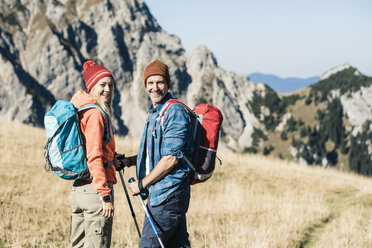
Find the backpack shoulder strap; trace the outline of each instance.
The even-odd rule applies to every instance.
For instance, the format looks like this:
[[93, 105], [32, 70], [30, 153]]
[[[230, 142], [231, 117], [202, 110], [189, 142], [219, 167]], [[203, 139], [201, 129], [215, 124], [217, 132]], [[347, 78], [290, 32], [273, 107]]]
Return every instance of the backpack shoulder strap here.
[[165, 115], [167, 111], [172, 104], [179, 104], [184, 107], [184, 108], [188, 113], [190, 115], [196, 117], [194, 118], [198, 118], [198, 115], [191, 109], [188, 106], [176, 99], [171, 99], [166, 102], [162, 108], [157, 119], [160, 119], [161, 123], [162, 128], [163, 127], [164, 119], [165, 119]]
[[103, 114], [106, 120], [106, 143], [109, 143], [111, 138], [110, 125], [110, 123], [107, 114], [104, 112], [102, 108], [95, 104], [88, 104], [83, 106], [78, 109], [77, 108], [77, 112], [79, 112], [88, 109], [92, 108], [96, 108], [100, 110]]

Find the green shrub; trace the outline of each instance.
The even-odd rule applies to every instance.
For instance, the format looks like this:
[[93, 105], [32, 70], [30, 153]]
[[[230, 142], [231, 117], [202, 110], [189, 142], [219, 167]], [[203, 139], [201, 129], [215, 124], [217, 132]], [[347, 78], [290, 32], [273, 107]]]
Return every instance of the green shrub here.
[[281, 134], [280, 136], [281, 140], [288, 140], [288, 136], [286, 131], [284, 130]]
[[363, 126], [362, 132], [358, 133], [355, 137], [351, 136], [351, 140], [349, 160], [349, 167], [351, 170], [363, 175], [372, 176], [372, 160], [371, 155], [369, 151], [368, 145], [372, 140], [372, 132], [369, 128], [371, 122], [367, 121]]
[[266, 136], [262, 130], [255, 127], [254, 126], [254, 131], [251, 136], [253, 140], [252, 143], [253, 146], [258, 146], [259, 144], [260, 139], [264, 140], [265, 141], [269, 140], [268, 139], [267, 134]]
[[300, 130], [300, 137], [302, 138], [306, 137], [307, 133], [307, 131], [306, 127], [302, 127]]
[[270, 154], [272, 150], [273, 152], [274, 148], [272, 145], [268, 145], [270, 146], [268, 147], [265, 146], [263, 150], [263, 155], [266, 156]]
[[294, 105], [295, 105], [297, 101], [304, 98], [306, 96], [301, 96], [297, 94], [293, 94], [295, 95], [286, 96], [282, 98], [282, 104], [287, 107], [287, 106]]
[[256, 147], [251, 147], [253, 146], [249, 147], [246, 147], [243, 152], [246, 153], [251, 153], [256, 154], [258, 151]]
[[289, 132], [293, 132], [297, 130], [297, 124], [298, 122], [292, 117], [290, 117], [287, 121], [287, 125], [285, 126], [287, 126], [286, 130]]

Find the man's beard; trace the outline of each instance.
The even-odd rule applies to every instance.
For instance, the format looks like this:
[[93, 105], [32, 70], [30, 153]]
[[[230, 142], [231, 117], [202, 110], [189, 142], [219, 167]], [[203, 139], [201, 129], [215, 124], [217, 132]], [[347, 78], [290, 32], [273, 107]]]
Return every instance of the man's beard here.
[[158, 104], [162, 101], [165, 96], [165, 94], [163, 95], [158, 96], [160, 97], [153, 97], [151, 94], [150, 96], [152, 103]]

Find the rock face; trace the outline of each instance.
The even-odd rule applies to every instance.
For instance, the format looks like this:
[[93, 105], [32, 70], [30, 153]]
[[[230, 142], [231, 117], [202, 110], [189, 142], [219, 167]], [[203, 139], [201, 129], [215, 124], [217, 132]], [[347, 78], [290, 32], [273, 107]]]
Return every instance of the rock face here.
[[348, 95], [342, 95], [340, 98], [342, 104], [346, 115], [348, 116], [348, 119], [354, 128], [353, 133], [361, 131], [363, 124], [367, 121], [372, 121], [372, 86], [367, 87], [363, 87], [359, 90]]
[[146, 65], [157, 58], [169, 66], [171, 77], [171, 92], [191, 107], [204, 101], [220, 108], [224, 117], [221, 140], [231, 149], [241, 151], [252, 144], [251, 135], [255, 127], [260, 129], [261, 125], [251, 112], [247, 103], [251, 100], [254, 91], [259, 90], [261, 94], [265, 94], [266, 89], [263, 84], [253, 83], [245, 76], [226, 71], [219, 67], [213, 54], [203, 45], [190, 54], [186, 54], [178, 38], [162, 29], [141, 0], [87, 0], [77, 1], [67, 0], [51, 1], [8, 0], [0, 2], [0, 54], [0, 66], [2, 70], [0, 77], [0, 120], [16, 121], [38, 125], [43, 125], [43, 116], [56, 100], [63, 99], [69, 100], [77, 90], [85, 88], [82, 78], [82, 66], [85, 61], [91, 59], [108, 67], [115, 77], [115, 91], [114, 108], [116, 133], [138, 137], [142, 131], [149, 101], [143, 87], [143, 71]]

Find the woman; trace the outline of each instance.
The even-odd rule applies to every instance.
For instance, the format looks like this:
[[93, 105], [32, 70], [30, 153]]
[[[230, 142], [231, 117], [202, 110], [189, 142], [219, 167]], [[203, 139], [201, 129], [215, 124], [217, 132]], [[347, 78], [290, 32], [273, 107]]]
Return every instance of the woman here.
[[[113, 186], [116, 182], [115, 170], [115, 166], [112, 166], [115, 152], [115, 141], [112, 130], [110, 129], [111, 137], [110, 141], [106, 143], [106, 119], [102, 112], [96, 108], [91, 108], [79, 112], [80, 124], [83, 138], [86, 149], [87, 162], [91, 177], [87, 179], [76, 180], [73, 185], [71, 193], [72, 214], [71, 219], [71, 247], [110, 247], [114, 210], [113, 193]], [[83, 79], [87, 88], [87, 91], [80, 90], [72, 97], [71, 101], [77, 109], [88, 104], [96, 104], [102, 108], [110, 120], [113, 116], [112, 105], [114, 86], [114, 81], [111, 72], [101, 65], [96, 64], [92, 61], [88, 61], [83, 64], [84, 72]]]

